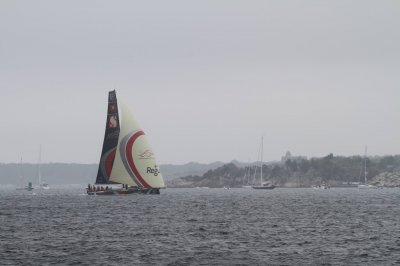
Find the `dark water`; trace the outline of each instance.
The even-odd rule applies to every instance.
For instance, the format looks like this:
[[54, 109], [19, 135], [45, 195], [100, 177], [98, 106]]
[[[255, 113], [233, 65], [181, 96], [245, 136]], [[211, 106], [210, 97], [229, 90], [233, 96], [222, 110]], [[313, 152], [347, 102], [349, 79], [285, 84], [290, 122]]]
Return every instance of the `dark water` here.
[[0, 190], [0, 265], [49, 265], [53, 264], [116, 265], [274, 265], [400, 265], [400, 189], [361, 190], [349, 189], [316, 190], [310, 189], [278, 189], [272, 190], [230, 189], [164, 189], [161, 195], [138, 195], [115, 197], [86, 196], [78, 189], [50, 190], [33, 195], [28, 191]]

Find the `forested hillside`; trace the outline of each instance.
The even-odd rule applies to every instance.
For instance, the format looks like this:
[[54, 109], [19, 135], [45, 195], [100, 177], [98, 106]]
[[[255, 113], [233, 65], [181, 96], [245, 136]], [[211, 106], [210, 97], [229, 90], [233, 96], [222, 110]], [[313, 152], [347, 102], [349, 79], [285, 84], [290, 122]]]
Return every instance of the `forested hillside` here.
[[[54, 185], [57, 184], [84, 184], [93, 183], [97, 174], [98, 166], [97, 164], [79, 164], [57, 163], [47, 163], [41, 165], [41, 171], [44, 182]], [[16, 163], [4, 164], [0, 163], [0, 184], [6, 184], [23, 185], [19, 183], [25, 183], [30, 182], [37, 183], [38, 179], [38, 165], [25, 163], [21, 165]], [[168, 164], [159, 166], [165, 180], [173, 179], [179, 177], [189, 175], [202, 175], [210, 169], [214, 169], [225, 164], [221, 162], [217, 162], [206, 164], [193, 162], [185, 164], [179, 165]]]
[[[322, 158], [315, 158], [307, 159], [303, 158], [296, 160], [289, 159], [283, 162], [263, 165], [263, 180], [268, 181], [278, 186], [287, 187], [308, 187], [325, 182], [333, 186], [345, 186], [352, 182], [364, 181], [363, 158], [359, 156], [346, 157], [330, 154]], [[225, 186], [236, 187], [240, 187], [246, 185], [256, 184], [260, 182], [260, 167], [256, 165], [241, 167], [231, 163], [210, 171], [200, 176], [188, 176], [173, 180], [167, 184], [172, 187], [221, 187]], [[367, 178], [372, 184], [375, 176], [385, 173], [394, 173], [400, 171], [400, 155], [394, 156], [372, 157], [366, 159], [367, 167]]]

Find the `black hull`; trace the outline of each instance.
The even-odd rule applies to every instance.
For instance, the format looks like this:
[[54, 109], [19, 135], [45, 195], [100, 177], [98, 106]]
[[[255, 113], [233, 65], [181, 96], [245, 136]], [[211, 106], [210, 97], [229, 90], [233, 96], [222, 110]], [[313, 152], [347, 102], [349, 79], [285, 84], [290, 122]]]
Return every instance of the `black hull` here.
[[270, 190], [275, 188], [275, 186], [267, 186], [269, 187], [263, 186], [254, 186], [251, 188], [256, 189], [266, 189]]
[[118, 196], [123, 195], [142, 194], [160, 194], [160, 189], [158, 188], [150, 188], [146, 189], [142, 188], [143, 189], [132, 188], [128, 188], [130, 189], [113, 189], [97, 191], [90, 191], [87, 189], [86, 191], [88, 195], [108, 196]]

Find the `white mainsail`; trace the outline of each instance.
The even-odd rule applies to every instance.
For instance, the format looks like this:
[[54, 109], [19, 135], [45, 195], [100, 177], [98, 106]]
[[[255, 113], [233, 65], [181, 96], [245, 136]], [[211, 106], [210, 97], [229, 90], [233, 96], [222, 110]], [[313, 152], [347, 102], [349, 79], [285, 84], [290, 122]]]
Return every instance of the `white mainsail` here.
[[113, 166], [109, 180], [116, 183], [127, 184], [133, 187], [156, 188], [161, 188], [165, 186], [163, 179], [146, 136], [134, 118], [130, 113], [124, 103], [120, 102], [120, 130], [116, 152]]

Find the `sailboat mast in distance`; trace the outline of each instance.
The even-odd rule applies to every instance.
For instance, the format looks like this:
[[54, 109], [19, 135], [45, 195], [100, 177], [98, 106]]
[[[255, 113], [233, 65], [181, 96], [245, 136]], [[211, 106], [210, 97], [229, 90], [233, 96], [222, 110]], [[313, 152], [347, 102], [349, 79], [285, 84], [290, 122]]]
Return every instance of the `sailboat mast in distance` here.
[[38, 171], [37, 169], [38, 175], [38, 184], [40, 189], [46, 189], [46, 190], [50, 188], [48, 184], [47, 183], [43, 181], [41, 170], [41, 159], [42, 149], [42, 145], [40, 144], [39, 154], [38, 163]]
[[38, 166], [38, 180], [39, 188], [42, 184], [41, 175], [41, 151], [42, 147], [40, 143], [39, 153]]
[[364, 160], [364, 183], [367, 184], [367, 171], [366, 167], [367, 161], [367, 146], [365, 147]]
[[260, 166], [261, 170], [260, 168], [260, 174], [261, 186], [263, 186], [263, 179], [262, 181], [263, 171], [262, 167], [263, 161], [263, 135], [261, 138], [261, 155]]
[[[358, 188], [363, 189], [367, 189], [374, 188], [372, 189], [378, 188], [375, 186], [367, 183], [367, 147], [366, 145], [365, 150], [362, 164], [361, 165], [360, 173], [359, 182]], [[363, 171], [364, 173], [364, 182], [365, 183], [361, 184], [361, 176]]]
[[24, 182], [22, 172], [22, 156], [20, 159], [19, 168], [19, 172], [18, 170], [19, 177], [17, 190], [25, 189], [24, 188], [24, 184], [23, 184]]
[[368, 183], [367, 182], [366, 174], [367, 174], [366, 168], [367, 152], [367, 146], [365, 146], [365, 150], [360, 170], [359, 179], [358, 181], [361, 185], [361, 180], [363, 173], [364, 175], [364, 184]]
[[367, 151], [368, 147], [366, 146], [365, 146], [364, 161], [364, 181], [366, 185], [367, 183]]
[[251, 187], [254, 189], [274, 189], [275, 187], [276, 186], [268, 182], [263, 183], [263, 135], [261, 138], [260, 152], [259, 150], [260, 160], [260, 185], [258, 186], [256, 185]]

